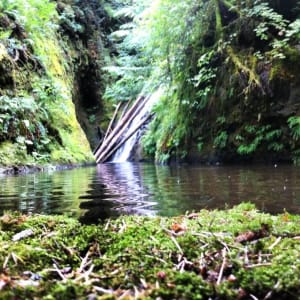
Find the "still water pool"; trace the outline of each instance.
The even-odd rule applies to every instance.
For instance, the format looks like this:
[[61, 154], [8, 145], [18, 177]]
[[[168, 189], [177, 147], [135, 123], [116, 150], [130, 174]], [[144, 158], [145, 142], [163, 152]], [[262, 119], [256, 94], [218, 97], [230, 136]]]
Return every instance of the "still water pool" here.
[[0, 177], [0, 213], [6, 210], [18, 210], [26, 213], [65, 214], [79, 218], [84, 223], [96, 222], [97, 220], [124, 214], [155, 215], [172, 216], [182, 214], [188, 211], [199, 210], [203, 208], [221, 208], [234, 205], [244, 201], [251, 201], [261, 210], [273, 213], [280, 213], [285, 209], [292, 213], [300, 213], [300, 168], [289, 166], [224, 166], [212, 167], [183, 165], [179, 166], [159, 166], [151, 164], [117, 163], [108, 163], [91, 167], [70, 170], [32, 174], [21, 176], [8, 176]]

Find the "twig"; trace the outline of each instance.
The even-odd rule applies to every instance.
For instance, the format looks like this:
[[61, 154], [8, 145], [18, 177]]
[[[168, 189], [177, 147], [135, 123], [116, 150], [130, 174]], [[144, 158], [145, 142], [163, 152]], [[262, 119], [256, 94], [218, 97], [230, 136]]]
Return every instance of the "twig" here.
[[101, 288], [103, 287], [94, 286], [93, 287], [95, 290], [104, 294], [113, 294], [113, 291], [107, 289]]
[[262, 260], [261, 251], [259, 251], [258, 256], [258, 261], [257, 259], [258, 263], [262, 263]]
[[183, 260], [179, 265], [181, 264], [180, 269], [180, 273], [183, 273], [185, 268], [186, 264], [193, 265], [193, 263], [189, 261], [184, 257], [183, 256]]
[[151, 235], [150, 237], [153, 241], [158, 242], [159, 242], [158, 239], [157, 239], [153, 236]]
[[171, 236], [171, 238], [174, 243], [181, 254], [183, 254], [183, 250], [182, 249], [174, 237], [175, 236]]
[[15, 242], [25, 238], [33, 235], [34, 233], [32, 229], [27, 229], [25, 230], [24, 230], [16, 234], [12, 237], [12, 241], [14, 241]]
[[109, 274], [111, 276], [113, 276], [119, 273], [120, 269], [116, 269]]
[[248, 252], [248, 248], [249, 247], [245, 246], [244, 251], [244, 262], [247, 266], [249, 263]]
[[130, 290], [126, 290], [121, 296], [116, 299], [120, 300], [126, 298], [127, 300], [127, 296], [129, 296], [131, 292]]
[[225, 237], [230, 235], [227, 233], [223, 233], [221, 232], [215, 233], [207, 231], [203, 231], [200, 233], [193, 233], [193, 235], [201, 235], [206, 237], [210, 236], [219, 237]]
[[181, 274], [184, 270], [185, 266], [185, 262], [183, 259], [176, 267], [180, 272]]
[[90, 265], [92, 266], [89, 268], [89, 270], [82, 274], [74, 280], [77, 281], [75, 282], [82, 280], [80, 279], [85, 279], [86, 282], [89, 282], [89, 278], [88, 278], [92, 272], [94, 268], [94, 265]]
[[53, 266], [55, 269], [55, 270], [61, 278], [63, 282], [66, 282], [66, 278], [62, 273], [56, 264], [54, 262]]
[[78, 273], [82, 273], [84, 269], [87, 264], [87, 261], [90, 254], [89, 250], [88, 250], [85, 256], [82, 260], [81, 264], [78, 270]]
[[119, 233], [123, 233], [126, 228], [126, 224], [124, 220], [122, 220], [122, 225], [119, 231]]
[[223, 248], [222, 252], [223, 260], [220, 271], [218, 277], [216, 284], [219, 285], [221, 282], [223, 275], [224, 270], [226, 265], [226, 255], [227, 251], [226, 248]]
[[278, 280], [276, 284], [274, 286], [272, 290], [267, 293], [267, 295], [262, 299], [264, 300], [271, 299], [272, 296], [274, 291], [275, 290], [279, 287], [280, 283], [280, 280]]
[[104, 228], [104, 231], [107, 231], [109, 227], [111, 221], [109, 218]]
[[8, 256], [7, 255], [3, 264], [3, 269], [5, 269], [6, 268], [11, 255], [10, 253]]
[[168, 264], [166, 261], [158, 257], [149, 255], [145, 255], [145, 257], [147, 257], [155, 259], [165, 264]]
[[10, 258], [12, 258], [16, 266], [18, 264], [18, 260], [22, 262], [23, 263], [24, 261], [18, 256], [13, 252], [11, 252], [6, 258], [4, 264], [3, 263], [3, 268], [5, 268], [6, 267], [8, 262]]
[[140, 294], [137, 287], [135, 285], [134, 287], [134, 299], [138, 299]]
[[160, 285], [158, 281], [155, 282], [155, 287], [156, 289], [160, 289]]
[[280, 235], [276, 240], [268, 249], [271, 250], [277, 245], [278, 245], [282, 238]]
[[204, 262], [204, 255], [202, 251], [201, 253], [199, 262], [199, 266], [202, 267], [204, 266], [203, 260]]
[[147, 289], [148, 287], [148, 285], [146, 281], [142, 278], [140, 278], [141, 283], [144, 289]]
[[260, 267], [265, 266], [270, 266], [273, 264], [271, 263], [257, 263], [259, 264], [254, 264], [245, 266], [245, 268], [249, 269], [252, 268]]
[[229, 254], [230, 250], [228, 246], [225, 242], [221, 241], [219, 241], [225, 248]]
[[89, 278], [88, 278], [91, 274], [94, 268], [94, 265], [92, 264], [89, 269], [89, 270], [84, 273], [84, 276], [87, 283], [89, 280]]

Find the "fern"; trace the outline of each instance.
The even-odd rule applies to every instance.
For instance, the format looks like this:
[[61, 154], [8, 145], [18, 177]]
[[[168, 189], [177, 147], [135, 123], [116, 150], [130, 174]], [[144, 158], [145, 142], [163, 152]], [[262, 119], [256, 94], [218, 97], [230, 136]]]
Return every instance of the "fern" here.
[[288, 120], [288, 125], [291, 130], [291, 134], [293, 139], [296, 141], [298, 141], [300, 137], [300, 117], [298, 116], [293, 116], [295, 117], [290, 117]]

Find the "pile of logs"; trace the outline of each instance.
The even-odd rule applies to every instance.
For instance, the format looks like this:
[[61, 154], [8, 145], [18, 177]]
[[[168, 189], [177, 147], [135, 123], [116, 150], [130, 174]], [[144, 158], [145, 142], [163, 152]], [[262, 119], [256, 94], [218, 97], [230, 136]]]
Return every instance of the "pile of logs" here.
[[148, 101], [149, 97], [140, 96], [136, 100], [128, 110], [129, 102], [127, 102], [119, 118], [118, 119], [118, 115], [122, 106], [122, 102], [118, 104], [116, 108], [105, 135], [101, 142], [99, 144], [94, 151], [94, 155], [97, 163], [104, 163], [142, 126], [147, 122], [152, 115], [149, 113], [145, 116], [132, 128], [130, 126], [133, 120], [139, 113], [147, 101]]

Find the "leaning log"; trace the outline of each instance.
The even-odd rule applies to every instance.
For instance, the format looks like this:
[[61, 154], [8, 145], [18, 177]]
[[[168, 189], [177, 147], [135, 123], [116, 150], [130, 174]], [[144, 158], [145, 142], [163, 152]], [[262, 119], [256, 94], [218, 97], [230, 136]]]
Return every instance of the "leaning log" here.
[[121, 119], [120, 124], [119, 126], [118, 124], [118, 129], [115, 135], [111, 134], [112, 138], [111, 136], [110, 143], [100, 152], [99, 150], [99, 154], [96, 158], [97, 163], [101, 161], [103, 161], [103, 157], [107, 155], [108, 152], [112, 149], [122, 136], [129, 127], [129, 126], [132, 121], [138, 114], [144, 105], [148, 98], [144, 98], [142, 102], [137, 107], [134, 111], [129, 111], [128, 114], [128, 118], [125, 114], [124, 119], [126, 118], [126, 122], [124, 123]]
[[132, 121], [142, 108], [145, 103], [148, 99], [148, 98], [143, 97], [139, 97], [136, 101], [119, 122], [107, 138], [101, 145], [94, 155], [96, 159], [97, 162], [101, 160], [103, 156], [107, 154], [107, 153], [114, 145], [125, 131], [128, 127], [131, 121]]
[[102, 143], [99, 148], [95, 151], [94, 156], [97, 158], [100, 154], [107, 146], [115, 135], [116, 135], [120, 128], [120, 123], [124, 124], [126, 120], [126, 117], [128, 120], [129, 114], [132, 110], [133, 112], [133, 108], [137, 106], [137, 104], [141, 101], [142, 97], [139, 97], [128, 112], [125, 115], [118, 123], [112, 131]]
[[104, 137], [103, 140], [101, 140], [93, 152], [95, 154], [103, 142], [104, 142], [111, 131], [112, 126], [115, 120], [119, 110], [122, 104], [122, 102], [119, 102], [115, 110], [112, 118], [107, 129]]
[[110, 122], [105, 135], [104, 138], [103, 142], [104, 141], [105, 141], [107, 137], [112, 130], [113, 123], [114, 123], [120, 108], [121, 108], [122, 102], [119, 102], [116, 108], [113, 116]]
[[124, 139], [123, 139], [115, 146], [105, 155], [102, 156], [97, 162], [97, 163], [101, 163], [106, 161], [111, 156], [130, 138], [137, 132], [137, 130], [141, 128], [149, 119], [149, 118], [153, 116], [153, 114], [149, 114], [142, 120], [128, 133]]
[[120, 120], [123, 118], [128, 109], [129, 105], [131, 101], [132, 100], [128, 100], [124, 107], [120, 116], [119, 119]]

